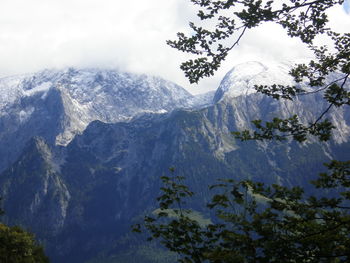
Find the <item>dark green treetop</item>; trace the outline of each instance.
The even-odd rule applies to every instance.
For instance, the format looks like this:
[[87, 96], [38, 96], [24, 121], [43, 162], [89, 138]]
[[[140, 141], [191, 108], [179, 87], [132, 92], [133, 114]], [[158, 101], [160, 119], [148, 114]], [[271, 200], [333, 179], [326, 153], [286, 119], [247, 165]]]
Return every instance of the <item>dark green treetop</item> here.
[[[33, 234], [30, 233], [17, 226], [8, 226], [0, 222], [0, 262], [3, 263], [49, 263], [49, 259], [45, 254], [42, 246], [38, 245], [34, 238]], [[4, 212], [0, 207], [0, 216], [4, 214]], [[0, 196], [0, 201], [2, 199]]]
[[42, 247], [37, 244], [32, 234], [28, 232], [17, 226], [10, 227], [0, 223], [0, 262], [5, 263], [48, 263], [49, 259], [45, 255]]
[[[183, 178], [175, 175], [173, 171], [170, 176], [162, 176], [164, 186], [158, 199], [160, 211], [156, 216], [145, 216], [143, 226], [150, 235], [149, 240], [156, 239], [168, 249], [179, 254], [179, 262], [220, 262], [249, 263], [264, 262], [268, 263], [291, 262], [309, 262], [313, 263], [326, 262], [349, 262], [350, 258], [350, 162], [333, 161], [327, 165], [329, 172], [321, 174], [319, 178], [312, 183], [326, 195], [328, 189], [342, 189], [333, 197], [323, 197], [307, 196], [301, 187], [288, 188], [276, 184], [269, 186], [247, 180], [237, 182], [231, 179], [223, 180], [218, 184], [210, 187], [218, 190], [208, 205], [208, 209], [215, 213], [215, 221], [205, 226], [201, 225], [197, 220], [190, 217], [189, 211], [183, 208], [186, 203], [186, 199], [192, 197], [194, 193], [189, 190], [187, 186], [182, 184]], [[142, 225], [134, 225], [134, 232], [142, 232]], [[176, 214], [176, 217], [169, 217], [169, 211]]]

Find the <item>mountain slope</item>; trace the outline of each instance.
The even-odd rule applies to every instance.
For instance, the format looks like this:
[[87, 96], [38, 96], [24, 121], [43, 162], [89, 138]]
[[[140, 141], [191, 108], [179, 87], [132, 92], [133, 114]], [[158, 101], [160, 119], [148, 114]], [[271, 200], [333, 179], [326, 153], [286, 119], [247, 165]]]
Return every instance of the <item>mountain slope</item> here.
[[2, 191], [1, 195], [6, 197], [6, 199], [11, 200], [10, 204], [6, 205], [6, 212], [10, 215], [14, 214], [18, 217], [8, 223], [31, 226], [32, 231], [41, 233], [47, 237], [53, 237], [62, 228], [66, 215], [68, 203], [71, 197], [60, 173], [59, 165], [60, 161], [54, 154], [46, 143], [41, 138], [32, 138], [28, 143], [18, 160], [1, 176], [0, 181]]
[[[305, 122], [311, 121], [326, 108], [320, 93], [298, 98], [294, 102], [286, 101], [277, 101], [262, 95], [254, 93], [231, 96], [230, 90], [242, 88], [234, 83], [227, 90], [222, 89], [221, 96], [215, 104], [202, 109], [179, 109], [168, 113], [158, 114], [149, 113], [135, 118], [127, 122], [105, 123], [99, 120], [91, 122], [81, 134], [77, 134], [71, 142], [65, 146], [44, 143], [46, 139], [32, 139], [15, 163], [0, 175], [1, 195], [4, 196], [4, 206], [8, 222], [19, 222], [34, 230], [39, 238], [45, 241], [48, 252], [54, 262], [85, 262], [102, 254], [106, 257], [120, 255], [142, 243], [130, 235], [130, 224], [139, 220], [143, 214], [151, 213], [156, 208], [155, 197], [159, 195], [160, 176], [168, 173], [168, 167], [176, 167], [176, 173], [186, 177], [186, 183], [196, 193], [196, 197], [189, 203], [190, 207], [205, 217], [210, 217], [203, 209], [211, 194], [207, 186], [216, 182], [218, 178], [252, 179], [269, 183], [278, 183], [286, 185], [299, 185], [308, 189], [308, 181], [318, 173], [325, 170], [321, 164], [332, 159], [346, 160], [350, 158], [349, 128], [349, 109], [333, 109], [327, 116], [333, 120], [337, 129], [331, 142], [321, 143], [314, 139], [302, 145], [291, 141], [281, 142], [238, 142], [231, 136], [230, 132], [251, 127], [250, 121], [257, 119], [269, 120], [275, 116], [289, 117], [294, 114], [302, 115]], [[255, 77], [254, 70], [247, 75], [247, 81]], [[22, 193], [28, 193], [25, 200], [21, 199]], [[46, 215], [48, 225], [42, 226]]]
[[27, 141], [34, 136], [41, 136], [50, 144], [67, 145], [75, 135], [81, 133], [91, 121], [98, 120], [108, 123], [128, 120], [133, 117], [146, 112], [168, 112], [176, 108], [195, 107], [199, 101], [195, 101], [195, 97], [179, 86], [171, 82], [155, 77], [143, 75], [137, 75], [115, 71], [91, 69], [79, 70], [71, 68], [63, 71], [47, 70], [34, 74], [0, 79], [0, 143], [5, 146], [0, 148], [0, 172], [17, 158]]

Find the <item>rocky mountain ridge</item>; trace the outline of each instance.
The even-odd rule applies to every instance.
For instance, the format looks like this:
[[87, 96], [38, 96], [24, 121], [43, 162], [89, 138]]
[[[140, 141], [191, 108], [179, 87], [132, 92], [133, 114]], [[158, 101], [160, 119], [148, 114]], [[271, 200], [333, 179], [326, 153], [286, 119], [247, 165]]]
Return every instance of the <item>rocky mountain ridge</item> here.
[[131, 74], [112, 70], [86, 69], [75, 69], [71, 68], [64, 70], [47, 70], [37, 73], [0, 79], [0, 143], [5, 146], [0, 149], [0, 172], [17, 158], [27, 141], [34, 136], [42, 136], [49, 144], [66, 145], [73, 139], [75, 135], [83, 132], [88, 124], [95, 120], [110, 123], [122, 121], [128, 121], [134, 117], [146, 113], [165, 113], [177, 108], [196, 108], [210, 103], [208, 97], [199, 98], [190, 94], [184, 89], [176, 84], [157, 77]]
[[[0, 193], [3, 197], [7, 223], [19, 223], [31, 229], [46, 245], [46, 249], [54, 262], [86, 262], [103, 254], [107, 263], [109, 257], [117, 262], [130, 262], [130, 258], [121, 260], [121, 255], [125, 255], [127, 248], [131, 245], [135, 253], [140, 242], [131, 238], [129, 227], [131, 223], [136, 222], [142, 214], [151, 213], [155, 208], [155, 197], [159, 194], [160, 176], [168, 173], [168, 167], [175, 167], [177, 174], [184, 176], [189, 187], [196, 192], [196, 196], [190, 203], [191, 207], [207, 216], [203, 208], [210, 195], [207, 186], [216, 182], [218, 178], [251, 179], [264, 182], [307, 187], [309, 180], [319, 172], [324, 171], [321, 164], [332, 159], [350, 159], [349, 109], [333, 109], [328, 115], [337, 128], [332, 140], [327, 143], [319, 143], [316, 139], [302, 145], [292, 141], [280, 142], [241, 142], [234, 139], [229, 132], [253, 127], [250, 122], [255, 119], [270, 120], [275, 116], [289, 117], [294, 114], [302, 115], [305, 122], [311, 121], [323, 111], [326, 106], [320, 93], [298, 98], [294, 102], [286, 101], [277, 101], [258, 93], [250, 92], [250, 86], [245, 85], [257, 76], [262, 77], [260, 70], [254, 73], [256, 68], [265, 70], [267, 66], [249, 63], [241, 70], [237, 67], [228, 75], [231, 80], [237, 79], [232, 72], [247, 72], [246, 82], [242, 73], [239, 77], [242, 81], [232, 82], [232, 86], [220, 86], [221, 97], [211, 106], [192, 108], [180, 108], [161, 114], [146, 113], [135, 117], [127, 121], [108, 123], [98, 120], [90, 122], [81, 134], [77, 134], [67, 145], [55, 145], [56, 136], [46, 137], [39, 134], [35, 137], [28, 140], [15, 161], [0, 176]], [[47, 92], [46, 111], [53, 115], [61, 104], [54, 104], [57, 92], [54, 88], [53, 93]], [[38, 93], [37, 100], [42, 100], [43, 93]], [[155, 262], [144, 257], [142, 262]]]

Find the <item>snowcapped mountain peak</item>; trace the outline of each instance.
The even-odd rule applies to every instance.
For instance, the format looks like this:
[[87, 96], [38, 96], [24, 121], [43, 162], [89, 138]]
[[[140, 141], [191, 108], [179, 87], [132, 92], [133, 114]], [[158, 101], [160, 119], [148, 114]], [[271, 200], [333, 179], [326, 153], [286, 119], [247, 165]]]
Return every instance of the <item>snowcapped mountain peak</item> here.
[[231, 98], [240, 96], [244, 95], [248, 95], [256, 92], [254, 85], [270, 85], [274, 84], [287, 85], [293, 85], [293, 79], [288, 73], [291, 68], [292, 63], [283, 63], [271, 62], [265, 63], [254, 61], [249, 61], [251, 62], [242, 63], [235, 66], [226, 74], [219, 87], [214, 97], [214, 102], [219, 102], [222, 98], [227, 97]]
[[[11, 142], [18, 151], [10, 156], [6, 150], [0, 150], [0, 156], [8, 156], [0, 161], [0, 170], [15, 159], [28, 140], [34, 136], [42, 136], [49, 144], [66, 145], [78, 134], [82, 133], [91, 122], [96, 120], [108, 123], [113, 123], [121, 121], [128, 121], [141, 114], [150, 113], [162, 113], [169, 112], [177, 108], [192, 108], [197, 102], [194, 96], [175, 83], [154, 76], [140, 75], [114, 70], [97, 69], [93, 68], [85, 69], [68, 68], [61, 70], [44, 70], [36, 73], [0, 78], [0, 127], [7, 127], [0, 130], [0, 143], [5, 144]], [[20, 132], [25, 129], [25, 133]]]
[[[94, 68], [81, 69], [73, 68], [67, 68], [62, 70], [52, 69], [47, 69], [36, 73], [0, 78], [0, 127], [6, 127], [0, 130], [0, 142], [4, 147], [0, 148], [0, 156], [5, 156], [0, 162], [0, 171], [16, 159], [24, 146], [34, 136], [39, 136], [45, 139], [49, 144], [66, 145], [78, 134], [82, 133], [90, 123], [97, 120], [106, 123], [126, 122], [143, 114], [163, 114], [179, 108], [195, 108], [207, 106], [207, 97], [194, 96], [178, 85], [170, 81], [165, 80], [159, 77], [129, 73], [116, 70], [109, 70]], [[16, 151], [9, 152], [12, 147]]]

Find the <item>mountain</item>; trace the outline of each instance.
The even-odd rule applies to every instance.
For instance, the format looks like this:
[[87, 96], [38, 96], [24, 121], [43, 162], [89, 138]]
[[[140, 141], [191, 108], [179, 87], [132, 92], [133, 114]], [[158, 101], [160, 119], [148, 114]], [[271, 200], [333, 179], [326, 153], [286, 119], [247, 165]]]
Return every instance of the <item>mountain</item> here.
[[159, 194], [160, 176], [168, 173], [168, 167], [175, 167], [176, 174], [185, 176], [187, 185], [197, 194], [188, 205], [204, 218], [210, 218], [204, 207], [211, 194], [207, 186], [216, 182], [220, 178], [244, 179], [249, 178], [268, 183], [278, 183], [286, 185], [299, 185], [308, 188], [308, 182], [324, 169], [321, 164], [332, 159], [344, 160], [350, 158], [350, 113], [348, 109], [333, 109], [327, 114], [338, 129], [329, 143], [321, 143], [313, 139], [301, 145], [293, 141], [279, 142], [241, 142], [234, 139], [229, 132], [251, 127], [251, 121], [255, 119], [269, 120], [275, 116], [289, 117], [294, 114], [303, 116], [302, 121], [310, 122], [327, 107], [320, 94], [299, 97], [294, 101], [277, 101], [255, 92], [251, 92], [251, 84], [260, 79], [273, 82], [286, 79], [283, 72], [277, 77], [268, 74], [277, 67], [255, 62], [235, 66], [225, 77], [215, 94], [214, 103], [203, 107], [190, 108], [186, 106], [158, 114], [148, 112], [126, 121], [107, 123], [101, 120], [92, 121], [81, 133], [77, 133], [68, 144], [60, 145], [50, 142], [40, 134], [28, 140], [15, 161], [0, 174], [1, 195], [4, 199], [5, 220], [9, 223], [19, 223], [34, 231], [39, 239], [43, 241], [53, 262], [121, 262], [156, 262], [154, 249], [146, 246], [141, 240], [130, 233], [130, 225], [141, 220], [142, 215], [152, 213], [156, 207], [155, 199]]
[[[278, 117], [287, 118], [297, 114], [302, 122], [307, 123], [314, 120], [316, 116], [320, 116], [323, 111], [329, 106], [323, 99], [321, 92], [315, 92], [320, 87], [309, 87], [304, 83], [295, 83], [289, 73], [292, 68], [293, 64], [290, 62], [279, 63], [275, 62], [270, 62], [266, 64], [256, 61], [249, 61], [235, 66], [227, 73], [221, 82], [214, 96], [213, 103], [230, 103], [237, 101], [243, 100], [238, 107], [234, 109], [234, 120], [241, 122], [237, 126], [238, 129], [243, 129], [252, 128], [250, 124], [253, 119], [271, 120], [274, 117]], [[287, 100], [274, 101], [265, 96], [257, 93], [254, 87], [256, 85], [273, 85], [273, 84], [289, 86], [296, 86], [308, 92], [315, 93], [314, 95], [301, 95], [296, 97], [293, 101]], [[338, 143], [348, 142], [350, 133], [350, 119], [349, 111], [345, 111], [345, 108], [333, 108], [332, 113], [327, 116], [335, 126], [333, 139]], [[328, 83], [336, 82], [339, 77], [336, 73], [327, 77]], [[255, 116], [252, 118], [246, 118], [247, 112]]]
[[215, 94], [214, 98], [214, 102], [220, 101], [223, 97], [227, 97], [232, 98], [240, 96], [245, 96], [256, 92], [254, 85], [270, 85], [274, 84], [289, 85], [293, 85], [293, 79], [288, 73], [292, 67], [291, 63], [281, 63], [271, 62], [267, 64], [263, 64], [262, 62], [254, 61], [249, 61], [251, 62], [242, 63], [235, 66], [226, 74]]
[[133, 74], [110, 70], [88, 69], [75, 69], [71, 68], [64, 70], [47, 70], [33, 74], [4, 78], [0, 79], [0, 142], [2, 146], [0, 150], [0, 172], [10, 165], [17, 158], [26, 143], [34, 136], [41, 136], [48, 144], [66, 145], [73, 139], [76, 134], [83, 132], [87, 125], [95, 120], [110, 123], [128, 120], [143, 113], [163, 113], [171, 111], [176, 108], [198, 107], [202, 103], [207, 104], [206, 100], [199, 100], [181, 87], [173, 83], [157, 77]]

